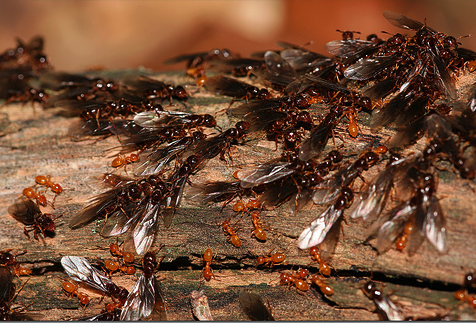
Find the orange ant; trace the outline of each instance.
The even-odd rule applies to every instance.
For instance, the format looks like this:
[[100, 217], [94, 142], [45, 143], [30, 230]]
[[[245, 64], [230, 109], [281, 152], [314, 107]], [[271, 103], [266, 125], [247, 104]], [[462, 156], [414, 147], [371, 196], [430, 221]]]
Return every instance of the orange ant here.
[[[118, 270], [122, 271], [123, 273], [131, 275], [135, 273], [135, 267], [131, 266], [127, 266], [115, 261], [111, 260], [106, 260], [104, 263], [105, 266], [109, 271], [114, 272]], [[119, 249], [117, 242], [110, 245], [110, 251], [112, 255], [118, 258], [122, 259], [123, 262], [127, 264], [133, 263], [135, 259], [134, 254], [125, 252]]]
[[78, 292], [76, 284], [66, 281], [65, 280], [62, 284], [63, 289], [69, 296], [73, 296], [77, 297], [80, 303], [81, 304], [85, 306], [90, 303], [89, 302], [89, 298], [86, 294]]
[[476, 297], [472, 295], [468, 294], [467, 289], [472, 287], [474, 284], [475, 277], [473, 273], [469, 273], [465, 275], [465, 277], [463, 287], [463, 288], [459, 290], [454, 293], [454, 298], [461, 301], [465, 301], [469, 303], [472, 307], [476, 308]]
[[319, 270], [322, 275], [329, 276], [331, 273], [331, 268], [322, 258], [318, 247], [316, 246], [309, 248], [311, 258], [319, 263]]
[[259, 265], [263, 265], [269, 264], [270, 268], [274, 266], [274, 264], [281, 263], [286, 259], [285, 255], [283, 253], [277, 252], [278, 253], [270, 254], [268, 255], [270, 256], [259, 256], [257, 259], [258, 266]]
[[109, 303], [108, 303], [105, 308], [108, 313], [112, 313], [117, 309], [121, 309], [123, 307], [124, 303], [120, 301], [115, 302]]
[[203, 255], [203, 259], [205, 263], [205, 266], [203, 270], [202, 271], [202, 276], [206, 279], [204, 280], [210, 281], [211, 278], [214, 277], [213, 271], [210, 265], [213, 259], [213, 253], [211, 249], [209, 248], [207, 249], [206, 249]]
[[123, 252], [123, 250], [120, 250], [118, 245], [117, 242], [116, 243], [112, 243], [110, 246], [110, 251], [112, 255], [123, 259], [125, 263], [130, 263], [134, 262], [135, 258], [133, 254], [131, 253]]
[[45, 206], [47, 205], [47, 200], [44, 194], [39, 194], [34, 187], [28, 187], [24, 189], [23, 190], [23, 195], [29, 199], [35, 199], [38, 205]]
[[44, 175], [40, 175], [35, 177], [35, 180], [38, 185], [41, 185], [51, 189], [56, 195], [60, 194], [63, 190], [63, 189], [60, 184], [52, 182], [51, 179], [51, 175], [43, 176]]
[[[228, 239], [234, 246], [238, 248], [240, 247], [242, 243], [239, 237], [236, 233], [235, 228], [236, 222], [233, 226], [230, 226], [229, 220], [225, 220], [221, 225], [225, 233], [226, 233], [229, 235]], [[217, 225], [220, 225], [218, 222]]]
[[397, 239], [395, 243], [396, 245], [396, 249], [400, 251], [403, 251], [404, 247], [405, 247], [409, 236], [412, 232], [414, 228], [413, 225], [412, 221], [409, 221], [405, 224], [402, 235]]
[[348, 128], [347, 129], [351, 137], [356, 138], [359, 132], [360, 127], [358, 125], [356, 121], [357, 119], [355, 113], [357, 112], [352, 108], [348, 109], [347, 109], [345, 113], [347, 118], [349, 122]]
[[243, 212], [252, 211], [250, 214], [253, 225], [255, 229], [252, 232], [252, 236], [255, 236], [258, 240], [262, 241], [266, 241], [266, 232], [262, 229], [260, 219], [260, 213], [256, 210], [260, 209], [261, 205], [260, 201], [255, 199], [250, 199], [246, 204], [242, 201], [238, 201], [238, 202], [234, 204], [233, 209], [236, 212]]
[[326, 295], [331, 296], [334, 292], [335, 291], [322, 280], [323, 277], [317, 274], [315, 274], [311, 276], [311, 282], [318, 286], [323, 294]]
[[305, 292], [309, 290], [309, 286], [307, 282], [302, 278], [300, 278], [301, 273], [297, 275], [297, 277], [285, 272], [284, 272], [280, 274], [280, 284], [285, 285], [290, 285], [294, 284], [297, 289], [299, 293]]
[[129, 275], [133, 275], [135, 272], [135, 268], [132, 266], [127, 266], [123, 265], [118, 262], [111, 260], [105, 260], [104, 265], [110, 272], [114, 272], [118, 270], [122, 271], [124, 273]]
[[476, 60], [474, 60], [466, 62], [466, 66], [469, 72], [471, 73], [475, 71], [476, 69]]
[[124, 171], [126, 166], [126, 165], [132, 163], [137, 162], [139, 159], [139, 155], [134, 153], [128, 156], [124, 156], [120, 155], [112, 160], [111, 165], [112, 167], [117, 168], [124, 166]]
[[253, 230], [251, 235], [256, 237], [257, 240], [262, 241], [266, 241], [267, 237], [266, 238], [266, 233], [262, 228], [261, 226], [260, 215], [259, 211], [252, 211], [250, 215], [251, 217], [252, 222], [254, 226], [254, 230]]

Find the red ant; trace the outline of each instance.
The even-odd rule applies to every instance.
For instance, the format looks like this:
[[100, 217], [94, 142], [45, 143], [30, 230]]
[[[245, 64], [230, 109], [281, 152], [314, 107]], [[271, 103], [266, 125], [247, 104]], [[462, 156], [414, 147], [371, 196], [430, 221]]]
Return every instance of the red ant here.
[[475, 278], [473, 273], [469, 273], [465, 275], [465, 276], [463, 288], [459, 290], [454, 293], [454, 298], [461, 301], [465, 301], [470, 304], [473, 308], [476, 308], [476, 297], [472, 295], [468, 294], [467, 289], [472, 287], [474, 284], [474, 280]]
[[255, 229], [252, 232], [252, 236], [255, 236], [258, 240], [262, 241], [266, 241], [266, 232], [262, 229], [260, 219], [260, 214], [258, 210], [261, 206], [260, 200], [252, 199], [245, 204], [242, 200], [234, 204], [233, 209], [235, 212], [243, 212], [252, 211], [250, 214], [253, 225]]
[[356, 138], [359, 132], [359, 127], [356, 121], [357, 120], [356, 116], [356, 112], [355, 109], [351, 108], [349, 109], [348, 109], [344, 112], [349, 122], [348, 128], [347, 129], [351, 137]]

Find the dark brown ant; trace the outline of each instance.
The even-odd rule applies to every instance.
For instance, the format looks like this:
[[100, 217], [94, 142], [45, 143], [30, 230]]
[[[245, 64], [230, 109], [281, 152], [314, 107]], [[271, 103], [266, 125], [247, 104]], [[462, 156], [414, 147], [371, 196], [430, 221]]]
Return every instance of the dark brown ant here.
[[56, 227], [54, 221], [63, 215], [61, 215], [54, 217], [53, 215], [46, 213], [42, 213], [36, 203], [28, 199], [21, 199], [20, 201], [12, 205], [8, 209], [10, 215], [18, 221], [25, 225], [24, 231], [25, 235], [29, 238], [29, 232], [33, 232], [34, 238], [39, 241], [38, 233], [40, 232], [45, 239], [49, 235], [53, 235]]
[[364, 293], [371, 299], [375, 302], [379, 312], [382, 316], [384, 320], [405, 320], [399, 308], [385, 295], [376, 287], [375, 283], [371, 282], [367, 282], [363, 288]]
[[221, 160], [225, 160], [225, 154], [229, 154], [229, 150], [232, 145], [234, 141], [241, 139], [245, 136], [249, 127], [249, 123], [241, 121], [235, 124], [235, 127], [228, 129], [219, 135], [207, 137], [206, 139], [199, 142], [194, 150], [195, 154], [199, 155], [202, 160], [206, 160], [211, 159], [219, 155]]
[[213, 60], [209, 62], [209, 70], [214, 72], [218, 72], [231, 74], [235, 76], [240, 77], [248, 76], [251, 72], [265, 67], [265, 63], [263, 59], [243, 58], [233, 58], [229, 59], [225, 59]]
[[12, 249], [6, 249], [4, 250], [0, 250], [0, 266], [8, 267], [13, 275], [17, 276], [21, 276], [30, 275], [32, 272], [29, 268], [23, 267], [16, 261], [16, 258], [26, 253], [27, 251], [20, 252], [15, 254], [11, 253]]
[[224, 47], [223, 49], [213, 49], [207, 52], [180, 55], [169, 59], [164, 62], [166, 64], [172, 64], [181, 62], [186, 60], [186, 66], [188, 70], [194, 68], [201, 67], [207, 62], [214, 60], [236, 58], [240, 55], [232, 52]]
[[156, 318], [151, 316], [155, 310], [157, 312], [161, 319], [166, 319], [166, 307], [162, 293], [154, 274], [159, 265], [156, 258], [155, 252], [147, 252], [144, 256], [142, 261], [143, 269], [143, 273], [132, 290], [124, 304], [118, 303], [119, 307], [122, 308], [120, 320], [127, 321], [136, 321], [147, 317], [155, 320]]
[[257, 293], [247, 292], [240, 292], [239, 297], [240, 303], [243, 309], [246, 314], [251, 320], [262, 321], [273, 321], [275, 320], [272, 314], [272, 312], [268, 301], [268, 306], [265, 305], [262, 299]]
[[0, 320], [10, 320], [10, 305], [14, 298], [15, 294], [15, 285], [12, 280], [13, 280], [13, 276], [8, 267], [0, 266]]
[[[256, 87], [240, 81], [227, 77], [221, 75], [217, 75], [217, 76], [205, 78], [200, 79], [200, 83], [209, 91], [217, 93], [221, 95], [230, 96], [236, 99], [245, 99], [248, 101], [254, 99], [263, 100], [270, 99], [271, 95], [266, 88], [260, 89]], [[232, 101], [230, 105], [234, 102]]]
[[174, 86], [174, 85], [165, 83], [161, 81], [144, 76], [138, 76], [140, 77], [128, 78], [124, 78], [121, 80], [125, 87], [129, 90], [138, 95], [147, 99], [158, 99], [162, 100], [168, 98], [169, 98], [171, 103], [173, 97], [183, 101], [187, 100], [189, 96], [186, 90], [181, 86]]

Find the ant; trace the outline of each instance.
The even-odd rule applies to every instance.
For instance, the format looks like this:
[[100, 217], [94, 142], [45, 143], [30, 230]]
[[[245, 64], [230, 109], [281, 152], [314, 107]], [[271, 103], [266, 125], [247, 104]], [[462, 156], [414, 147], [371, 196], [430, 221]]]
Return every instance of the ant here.
[[42, 206], [47, 206], [47, 200], [45, 196], [46, 195], [41, 194], [40, 195], [34, 187], [28, 187], [23, 189], [23, 195], [29, 199], [35, 199], [37, 203], [38, 204]]
[[255, 210], [250, 213], [251, 219], [254, 226], [254, 230], [252, 232], [252, 236], [256, 237], [257, 240], [262, 241], [266, 241], [267, 237], [266, 238], [266, 233], [262, 228], [262, 226], [260, 218], [260, 212]]
[[29, 199], [21, 199], [16, 203], [8, 207], [8, 211], [13, 218], [20, 222], [24, 225], [24, 233], [30, 239], [29, 232], [33, 232], [35, 240], [39, 240], [38, 236], [38, 232], [42, 233], [44, 238], [48, 235], [53, 235], [56, 227], [54, 221], [63, 215], [60, 215], [55, 217], [51, 214], [46, 213], [42, 213], [37, 204]]
[[409, 221], [405, 224], [402, 235], [396, 240], [395, 244], [398, 251], [403, 251], [404, 248], [408, 240], [408, 238], [413, 231], [414, 229], [413, 222], [411, 221]]
[[465, 275], [465, 277], [463, 287], [463, 288], [459, 290], [454, 293], [454, 298], [461, 301], [465, 301], [469, 303], [472, 307], [476, 308], [476, 297], [472, 295], [468, 294], [467, 290], [473, 286], [475, 281], [475, 278], [474, 273], [469, 273]]
[[311, 281], [320, 288], [320, 291], [325, 295], [329, 296], [333, 294], [334, 292], [335, 291], [322, 280], [323, 277], [317, 274], [315, 274], [311, 276]]
[[311, 257], [311, 258], [319, 263], [319, 270], [322, 275], [326, 276], [330, 276], [331, 272], [331, 268], [322, 258], [318, 247], [316, 246], [314, 246], [309, 249]]
[[347, 129], [351, 137], [356, 138], [359, 132], [360, 127], [358, 125], [356, 121], [357, 119], [356, 112], [357, 112], [354, 108], [350, 108], [345, 111], [344, 112], [348, 120], [349, 124]]
[[[103, 263], [107, 269], [112, 272], [119, 270], [126, 274], [133, 275], [135, 272], [135, 266], [127, 266], [116, 261], [111, 260], [107, 260]], [[133, 263], [135, 259], [134, 255], [131, 253], [127, 253], [120, 250], [117, 242], [111, 244], [109, 249], [112, 255], [118, 258], [122, 259], [123, 262], [127, 264]]]
[[124, 166], [124, 171], [126, 166], [126, 165], [132, 163], [137, 162], [139, 159], [139, 155], [133, 153], [128, 156], [124, 156], [120, 155], [112, 160], [111, 165], [112, 167], [117, 168]]
[[[251, 211], [250, 215], [254, 228], [252, 232], [252, 236], [255, 236], [258, 240], [262, 241], [266, 241], [266, 234], [261, 225], [260, 218], [260, 214], [257, 210], [261, 208], [261, 202], [256, 199], [250, 199], [246, 204], [242, 201], [236, 202], [233, 206], [233, 210], [236, 212], [244, 212]], [[235, 174], [232, 176], [237, 176], [235, 171]]]
[[112, 272], [119, 270], [126, 274], [131, 275], [133, 275], [135, 272], [135, 268], [132, 266], [127, 266], [123, 265], [118, 262], [111, 260], [105, 260], [104, 264], [107, 269]]
[[85, 306], [89, 304], [89, 298], [86, 294], [78, 292], [76, 284], [66, 281], [65, 280], [62, 284], [63, 289], [69, 296], [73, 296], [77, 297], [81, 305]]
[[116, 243], [112, 243], [110, 246], [110, 251], [112, 255], [118, 257], [122, 257], [125, 263], [130, 263], [134, 262], [135, 258], [133, 254], [131, 253], [123, 252], [123, 250], [120, 250], [118, 245], [117, 242]]
[[52, 182], [51, 179], [51, 175], [43, 176], [45, 175], [40, 175], [35, 177], [35, 180], [38, 185], [43, 185], [41, 186], [49, 187], [56, 195], [60, 194], [63, 190], [63, 189], [60, 184]]
[[206, 279], [204, 280], [210, 281], [212, 277], [215, 277], [213, 273], [213, 271], [210, 265], [213, 259], [213, 253], [210, 247], [209, 249], [206, 249], [203, 255], [203, 259], [205, 263], [205, 266], [203, 270], [202, 271], [202, 276]]
[[257, 259], [257, 261], [258, 265], [269, 264], [270, 268], [274, 266], [274, 264], [281, 263], [286, 259], [285, 255], [283, 253], [277, 252], [278, 253], [270, 254], [268, 255], [270, 256], [259, 256]]
[[288, 273], [284, 272], [280, 274], [280, 284], [285, 285], [290, 285], [294, 284], [297, 289], [298, 292], [301, 293], [305, 292], [309, 290], [309, 286], [307, 282], [302, 278], [301, 278], [304, 273], [304, 271], [299, 272], [299, 269], [296, 277]]
[[30, 275], [32, 271], [28, 268], [22, 267], [16, 262], [16, 258], [19, 256], [23, 255], [27, 252], [26, 250], [20, 253], [15, 254], [11, 253], [12, 249], [7, 249], [3, 250], [0, 250], [0, 266], [4, 266], [9, 267], [10, 270], [13, 275], [17, 276], [21, 276]]
[[[235, 228], [236, 222], [234, 226], [230, 226], [229, 220], [225, 220], [221, 225], [225, 233], [226, 233], [229, 235], [228, 239], [234, 246], [238, 248], [240, 247], [242, 243], [239, 237], [236, 233]], [[218, 222], [217, 225], [220, 225]]]

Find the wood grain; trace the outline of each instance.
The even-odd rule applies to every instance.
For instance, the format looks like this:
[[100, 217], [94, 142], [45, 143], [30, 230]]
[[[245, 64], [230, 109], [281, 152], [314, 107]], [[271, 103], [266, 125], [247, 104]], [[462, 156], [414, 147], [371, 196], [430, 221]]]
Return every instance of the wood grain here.
[[[238, 295], [241, 290], [253, 291], [268, 299], [276, 320], [376, 320], [375, 305], [359, 290], [369, 278], [385, 282], [384, 291], [393, 293], [391, 298], [397, 302], [407, 316], [429, 316], [448, 313], [456, 319], [476, 319], [475, 311], [453, 299], [453, 292], [461, 285], [465, 273], [476, 264], [474, 227], [476, 223], [476, 197], [472, 187], [474, 183], [461, 179], [449, 168], [440, 175], [438, 194], [447, 222], [449, 252], [441, 256], [427, 241], [412, 258], [394, 249], [380, 256], [371, 244], [364, 244], [363, 230], [368, 224], [348, 218], [331, 263], [334, 269], [333, 275], [327, 281], [336, 291], [332, 297], [325, 297], [316, 291], [300, 295], [295, 289], [279, 285], [279, 271], [305, 266], [316, 271], [317, 264], [312, 262], [307, 252], [297, 249], [296, 238], [323, 208], [314, 206], [292, 216], [286, 205], [262, 212], [263, 223], [269, 230], [267, 243], [261, 243], [249, 236], [252, 226], [247, 218], [239, 221], [240, 235], [246, 239], [240, 249], [229, 244], [221, 228], [215, 224], [235, 214], [228, 206], [220, 213], [221, 205], [202, 205], [191, 199], [190, 187], [186, 188], [181, 205], [170, 228], [160, 228], [154, 246], [164, 245], [157, 255], [165, 256], [156, 274], [160, 281], [168, 307], [169, 320], [193, 320], [188, 296], [194, 289], [203, 288], [208, 298], [212, 316], [217, 320], [248, 320], [239, 305]], [[28, 250], [18, 260], [33, 269], [33, 275], [20, 281], [27, 282], [16, 300], [28, 305], [28, 310], [42, 314], [43, 320], [61, 320], [100, 313], [105, 301], [100, 304], [100, 296], [92, 291], [85, 290], [94, 299], [88, 307], [81, 309], [76, 299], [66, 296], [61, 289], [62, 280], [67, 278], [59, 262], [63, 255], [74, 255], [86, 257], [91, 261], [110, 258], [107, 246], [115, 239], [104, 239], [98, 233], [102, 223], [94, 223], [73, 231], [68, 228], [68, 219], [92, 197], [105, 190], [101, 180], [111, 160], [105, 151], [118, 145], [117, 138], [111, 137], [97, 141], [93, 140], [73, 141], [67, 130], [79, 121], [59, 115], [57, 109], [46, 110], [28, 105], [9, 105], [2, 108], [2, 125], [8, 128], [0, 139], [0, 249], [12, 248], [16, 251]], [[49, 175], [65, 189], [57, 198], [51, 213], [62, 216], [57, 222], [56, 237], [39, 241], [26, 239], [21, 225], [8, 214], [7, 209], [21, 194], [23, 188], [34, 184], [34, 176]], [[227, 165], [217, 160], [210, 161], [205, 169], [191, 178], [192, 184], [214, 179], [230, 179], [235, 170], [251, 162], [263, 162], [279, 154], [274, 145], [259, 137], [243, 145], [232, 149], [233, 165]], [[187, 112], [213, 113], [227, 107], [230, 100], [222, 97], [216, 98], [199, 90], [187, 104]], [[271, 249], [284, 251], [287, 259], [284, 265], [271, 268], [256, 266], [256, 255], [267, 254]], [[205, 283], [199, 278], [203, 264], [201, 256], [206, 248], [212, 248], [216, 255], [212, 267], [217, 278]], [[346, 153], [362, 150], [369, 142], [345, 136], [343, 128]], [[114, 275], [112, 280], [129, 289], [134, 283], [137, 277]], [[184, 84], [191, 82], [175, 73], [157, 75], [159, 79]], [[371, 134], [363, 125], [362, 134], [378, 136], [383, 143], [392, 133], [392, 129], [384, 129], [380, 134]], [[218, 117], [219, 124], [225, 129], [237, 121], [221, 113]], [[363, 174], [368, 180], [382, 169], [383, 165]], [[420, 149], [425, 144], [422, 140], [410, 149]], [[364, 124], [369, 120], [363, 113], [360, 118]]]

